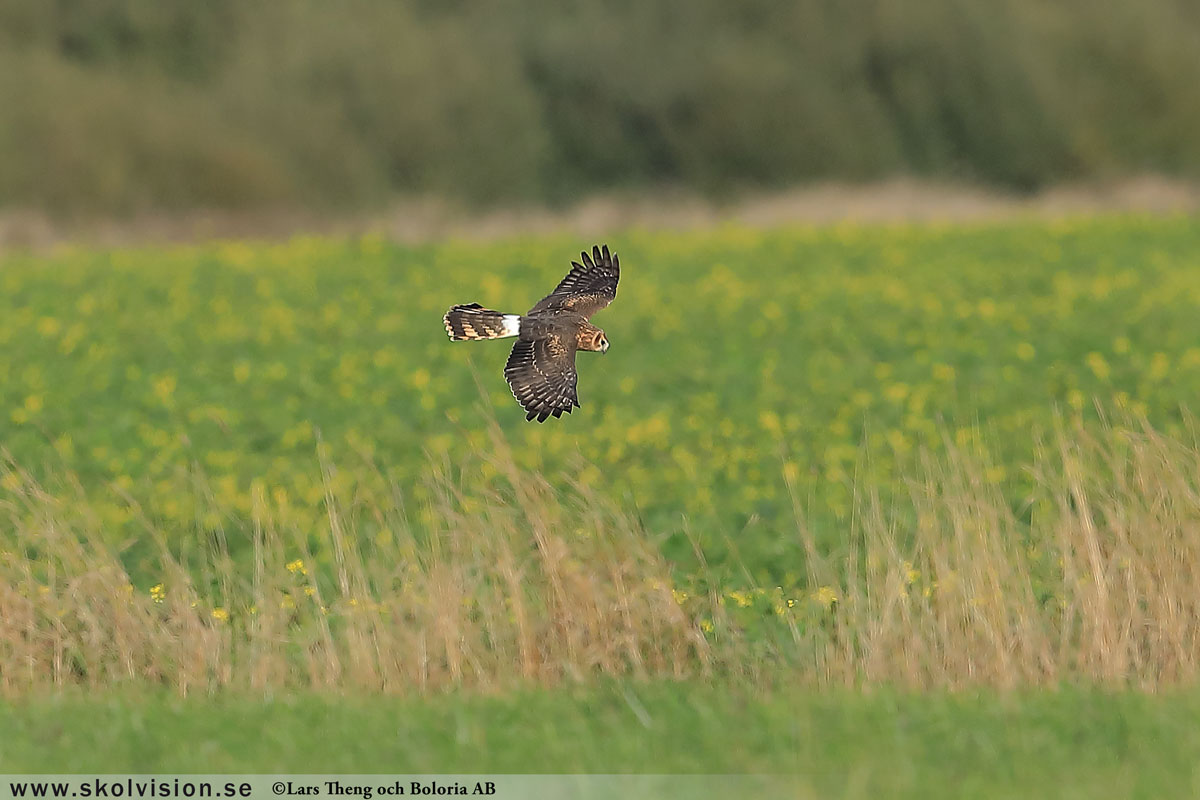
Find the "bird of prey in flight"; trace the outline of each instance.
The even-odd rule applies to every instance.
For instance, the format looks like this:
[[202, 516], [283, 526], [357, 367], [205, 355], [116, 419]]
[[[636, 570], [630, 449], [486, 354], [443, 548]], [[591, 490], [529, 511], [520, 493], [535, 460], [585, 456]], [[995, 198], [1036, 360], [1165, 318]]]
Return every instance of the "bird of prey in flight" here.
[[580, 350], [605, 353], [609, 345], [604, 331], [588, 322], [591, 316], [611, 303], [615, 297], [619, 276], [619, 259], [605, 246], [594, 246], [591, 256], [585, 251], [557, 287], [523, 315], [503, 313], [487, 309], [476, 303], [452, 306], [444, 317], [445, 328], [452, 341], [517, 337], [504, 370], [506, 379], [516, 399], [527, 413], [525, 419], [543, 422], [551, 415], [556, 418], [578, 406], [575, 354]]

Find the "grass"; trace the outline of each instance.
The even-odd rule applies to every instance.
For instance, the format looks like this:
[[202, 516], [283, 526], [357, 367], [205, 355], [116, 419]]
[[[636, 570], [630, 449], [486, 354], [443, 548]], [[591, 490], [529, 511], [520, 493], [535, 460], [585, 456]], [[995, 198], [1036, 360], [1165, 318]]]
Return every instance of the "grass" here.
[[0, 773], [56, 772], [449, 773], [589, 772], [594, 773], [783, 773], [797, 776], [794, 796], [1007, 797], [1027, 793], [1074, 797], [1180, 796], [1190, 792], [1200, 743], [1193, 721], [1200, 707], [1195, 691], [1154, 695], [1075, 689], [1010, 694], [946, 693], [761, 691], [740, 686], [611, 682], [590, 686], [492, 696], [448, 695], [424, 699], [285, 694], [268, 699], [225, 695], [184, 699], [169, 694], [115, 693], [102, 699], [73, 693], [0, 704], [0, 720], [10, 735], [0, 756]]
[[393, 535], [366, 539], [353, 509], [355, 486], [339, 491], [336, 470], [327, 464], [324, 474], [329, 527], [319, 545], [333, 554], [333, 570], [325, 570], [309, 551], [310, 543], [290, 528], [260, 493], [253, 508], [253, 568], [245, 571], [221, 548], [190, 564], [173, 556], [167, 531], [139, 515], [147, 537], [159, 548], [161, 582], [139, 594], [82, 491], [66, 498], [50, 492], [23, 473], [7, 471], [15, 544], [0, 556], [6, 581], [0, 592], [0, 689], [18, 693], [32, 686], [83, 683], [98, 686], [149, 680], [188, 690], [235, 686], [264, 690], [290, 686], [424, 692], [456, 685], [489, 688], [518, 681], [551, 682], [594, 674], [689, 674], [707, 665], [707, 643], [674, 599], [669, 567], [629, 520], [583, 489], [565, 498], [538, 476], [518, 470], [501, 438], [492, 451], [500, 482], [468, 490], [442, 474], [431, 479], [442, 527], [433, 530], [406, 525], [402, 506], [372, 506], [365, 513], [386, 522]]
[[[462, 480], [490, 478], [460, 473], [463, 449], [487, 447], [491, 404], [519, 465], [558, 484], [574, 479], [641, 519], [669, 559], [694, 572], [694, 536], [724, 580], [739, 576], [730, 541], [757, 583], [792, 588], [803, 553], [796, 538], [780, 535], [793, 515], [787, 470], [825, 548], [843, 540], [855, 486], [890, 486], [913, 470], [916, 451], [943, 452], [946, 438], [963, 448], [982, 438], [995, 460], [992, 476], [1016, 507], [1033, 486], [1021, 467], [1035, 458], [1034, 431], [1050, 432], [1059, 416], [1096, 420], [1092, 402], [1145, 418], [1169, 437], [1185, 436], [1183, 407], [1200, 391], [1200, 281], [1194, 268], [1200, 229], [1192, 219], [1069, 221], [968, 226], [851, 226], [759, 232], [733, 228], [700, 234], [632, 233], [612, 239], [626, 269], [618, 301], [595, 318], [614, 344], [607, 356], [580, 355], [582, 410], [561, 425], [525, 425], [501, 377], [505, 343], [447, 343], [439, 318], [451, 303], [477, 300], [507, 310], [524, 310], [559, 279], [579, 243], [556, 237], [405, 248], [375, 237], [104, 251], [63, 250], [51, 257], [5, 257], [0, 302], [0, 418], [11, 457], [34, 475], [77, 474], [114, 542], [141, 531], [112, 489], [131, 495], [179, 548], [223, 537], [235, 559], [250, 553], [255, 487], [296, 530], [315, 537], [328, 517], [315, 437], [319, 434], [342, 483], [355, 483], [362, 504], [394, 505], [396, 487], [412, 524], [430, 526], [429, 463], [447, 463]], [[124, 555], [142, 593], [155, 583], [152, 549], [134, 544]], [[364, 520], [365, 536], [387, 535], [387, 525]]]
[[[568, 246], [555, 238], [400, 249], [378, 238], [7, 256], [0, 278], [0, 410], [6, 425], [0, 477], [0, 693], [19, 727], [56, 704], [119, 725], [159, 717], [213, 731], [245, 701], [248, 725], [285, 728], [259, 748], [238, 746], [240, 733], [209, 734], [205, 751], [110, 745], [165, 767], [211, 756], [214, 766], [295, 762], [349, 769], [384, 757], [386, 710], [441, 731], [452, 715], [457, 738], [412, 748], [412, 769], [453, 769], [467, 749], [485, 766], [562, 764], [561, 769], [798, 770], [817, 792], [917, 791], [928, 784], [1027, 788], [1067, 769], [1082, 792], [1171, 790], [1195, 741], [1184, 734], [1159, 751], [1145, 744], [1183, 723], [1200, 670], [1200, 441], [1187, 406], [1200, 384], [1196, 222], [1175, 218], [751, 231], [733, 228], [695, 235], [634, 232], [615, 240], [626, 268], [617, 302], [597, 318], [614, 344], [608, 356], [580, 362], [583, 408], [556, 424], [526, 424], [499, 376], [504, 345], [446, 343], [439, 316], [450, 303], [477, 300], [505, 310], [527, 307], [562, 271], [524, 261]], [[367, 730], [363, 744], [342, 735], [328, 762], [306, 758], [305, 714], [318, 714], [331, 731]], [[73, 763], [71, 737], [91, 734], [45, 723], [46, 763]], [[497, 736], [516, 728], [535, 728], [528, 741]]]
[[[1196, 582], [1200, 572], [1200, 449], [1130, 423], [1099, 427], [1100, 439], [1084, 425], [1060, 433], [1030, 467], [1037, 484], [1027, 508], [1013, 510], [989, 475], [992, 465], [954, 447], [910, 478], [907, 500], [863, 486], [839, 550], [823, 550], [814, 536], [797, 495], [791, 535], [801, 544], [805, 580], [793, 590], [757, 585], [748, 574], [740, 585], [722, 586], [705, 569], [683, 575], [652, 547], [637, 519], [583, 485], [560, 489], [517, 465], [497, 424], [489, 448], [475, 456], [494, 466], [497, 480], [467, 485], [433, 472], [434, 528], [406, 523], [400, 506], [355, 507], [358, 486], [338, 485], [335, 467], [325, 464], [327, 527], [321, 539], [299, 537], [257, 492], [251, 515], [254, 533], [252, 567], [243, 567], [222, 545], [190, 563], [173, 555], [170, 534], [132, 507], [158, 551], [160, 582], [140, 594], [82, 487], [63, 497], [13, 467], [0, 475], [9, 492], [7, 525], [15, 540], [0, 556], [0, 689], [12, 695], [49, 687], [161, 683], [181, 692], [289, 688], [424, 693], [453, 688], [493, 690], [615, 676], [769, 680], [782, 668], [794, 683], [812, 686], [901, 685], [914, 688], [1054, 686], [1065, 681], [1154, 689], [1192, 683], [1200, 667]], [[392, 535], [367, 539], [362, 519], [384, 520]], [[328, 568], [313, 553], [332, 552]]]

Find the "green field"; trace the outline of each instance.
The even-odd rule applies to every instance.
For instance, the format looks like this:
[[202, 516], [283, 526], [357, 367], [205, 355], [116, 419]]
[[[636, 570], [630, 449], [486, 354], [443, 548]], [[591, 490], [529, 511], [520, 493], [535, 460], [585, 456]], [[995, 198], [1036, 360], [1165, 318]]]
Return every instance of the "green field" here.
[[517, 693], [500, 698], [444, 697], [421, 701], [356, 697], [286, 696], [267, 701], [228, 697], [182, 700], [159, 694], [148, 697], [120, 693], [102, 700], [73, 695], [0, 706], [8, 741], [0, 754], [0, 773], [46, 771], [62, 772], [397, 773], [738, 773], [794, 773], [799, 790], [790, 797], [1010, 797], [1024, 795], [1088, 798], [1185, 796], [1194, 791], [1200, 736], [1194, 723], [1200, 704], [1195, 692], [1153, 696], [1075, 690], [1010, 696], [833, 692], [823, 695], [782, 692], [765, 696], [742, 688], [649, 684]]
[[[132, 729], [161, 714], [189, 740], [246, 698], [281, 693], [296, 700], [251, 704], [259, 725], [301, 723], [314, 704], [336, 728], [385, 726], [378, 695], [413, 718], [412, 731], [470, 722], [471, 768], [459, 740], [413, 749], [407, 769], [550, 769], [809, 770], [827, 756], [813, 744], [818, 727], [833, 726], [827, 757], [849, 763], [881, 750], [879, 728], [917, 718], [894, 756], [911, 791], [954, 770], [932, 763], [950, 740], [978, 748], [985, 776], [1031, 757], [1044, 778], [1085, 751], [1129, 755], [1134, 730], [1172, 730], [1195, 704], [1188, 691], [1200, 674], [1200, 453], [1189, 408], [1200, 387], [1200, 223], [1183, 217], [691, 232], [625, 232], [608, 239], [624, 269], [617, 300], [595, 318], [613, 345], [607, 355], [579, 355], [581, 409], [560, 420], [527, 424], [502, 379], [506, 343], [448, 343], [440, 316], [454, 302], [522, 312], [555, 284], [584, 243], [561, 236], [401, 247], [379, 237], [3, 255], [0, 269], [0, 694], [16, 698], [3, 712], [42, 746], [7, 751], [5, 769], [43, 768], [82, 746], [38, 720], [69, 713]], [[242, 752], [211, 731], [212, 751], [147, 755], [156, 767], [310, 763], [311, 741], [274, 738]], [[605, 745], [589, 756], [589, 707], [617, 709], [606, 723], [636, 744], [642, 704], [672, 742], [659, 759], [641, 746]], [[1143, 769], [1166, 775], [1195, 753], [1185, 737], [1130, 772], [1114, 765], [1088, 773], [1094, 785], [1135, 787]], [[328, 760], [328, 769], [367, 769], [387, 738], [365, 736]], [[518, 722], [539, 731], [529, 743], [471, 738]], [[1070, 720], [1103, 705], [1094, 741]], [[881, 763], [855, 784], [814, 782], [815, 789], [879, 786]], [[1182, 704], [1128, 693], [1183, 687]], [[738, 747], [721, 744], [737, 728], [755, 732]], [[1046, 692], [1077, 683], [1106, 692]], [[131, 749], [110, 762], [135, 765]]]
[[943, 437], [995, 447], [1005, 481], [1020, 484], [1019, 465], [1034, 455], [1034, 433], [1064, 414], [1091, 416], [1093, 400], [1143, 416], [1173, 436], [1184, 430], [1181, 408], [1200, 390], [1200, 284], [1195, 271], [1200, 229], [1191, 219], [942, 227], [843, 227], [760, 232], [736, 229], [704, 234], [628, 234], [611, 239], [625, 267], [618, 301], [596, 318], [614, 343], [609, 355], [580, 355], [582, 410], [556, 423], [525, 425], [501, 375], [507, 343], [448, 343], [439, 319], [450, 303], [474, 301], [521, 312], [554, 285], [580, 247], [568, 239], [515, 239], [497, 243], [401, 248], [374, 238], [96, 252], [64, 250], [53, 257], [6, 257], [0, 311], [0, 399], [6, 447], [20, 466], [39, 472], [75, 471], [90, 495], [118, 484], [179, 537], [216, 522], [195, 499], [194, 471], [203, 471], [220, 504], [247, 517], [255, 485], [304, 524], [324, 506], [314, 438], [319, 434], [340, 471], [354, 473], [368, 463], [403, 492], [420, 525], [431, 463], [467, 469], [469, 451], [488, 446], [489, 404], [520, 465], [560, 481], [572, 477], [639, 514], [672, 558], [687, 559], [691, 549], [680, 537], [683, 516], [716, 560], [725, 560], [723, 536], [735, 537], [749, 569], [766, 583], [784, 581], [797, 551], [783, 475], [791, 474], [811, 511], [845, 514], [860, 448], [869, 450], [872, 462], [858, 483], [891, 479], [898, 459], [920, 448], [941, 449]]

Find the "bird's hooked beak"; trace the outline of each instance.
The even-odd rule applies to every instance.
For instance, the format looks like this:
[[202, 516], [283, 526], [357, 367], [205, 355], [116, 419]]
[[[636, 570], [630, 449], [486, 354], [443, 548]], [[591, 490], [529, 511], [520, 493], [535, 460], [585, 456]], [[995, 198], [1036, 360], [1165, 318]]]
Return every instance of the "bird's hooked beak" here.
[[607, 339], [605, 339], [602, 344], [600, 353], [604, 354], [608, 352], [609, 347], [609, 343]]

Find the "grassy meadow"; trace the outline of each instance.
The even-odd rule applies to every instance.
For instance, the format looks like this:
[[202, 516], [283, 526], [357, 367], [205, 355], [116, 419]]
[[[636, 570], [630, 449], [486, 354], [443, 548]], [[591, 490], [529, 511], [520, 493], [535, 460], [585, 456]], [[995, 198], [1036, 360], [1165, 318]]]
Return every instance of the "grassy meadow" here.
[[[962, 746], [1005, 775], [1007, 760], [1037, 749], [1046, 776], [1090, 742], [1117, 760], [1129, 754], [1130, 730], [1171, 731], [1187, 715], [1200, 665], [1200, 451], [1190, 411], [1200, 383], [1200, 223], [1187, 217], [1109, 219], [623, 233], [608, 239], [624, 267], [617, 301], [595, 318], [613, 343], [607, 355], [579, 355], [581, 409], [558, 421], [526, 423], [502, 378], [507, 343], [448, 343], [440, 316], [454, 302], [521, 312], [553, 287], [584, 243], [562, 235], [400, 247], [377, 236], [4, 255], [0, 259], [0, 689], [0, 716], [56, 752], [86, 750], [38, 720], [61, 712], [136, 728], [147, 714], [206, 731], [232, 697], [255, 697], [263, 720], [314, 713], [389, 731], [376, 702], [441, 731], [458, 719], [459, 739], [412, 753], [411, 769], [464, 769], [464, 740], [487, 767], [573, 770], [812, 770], [815, 763], [858, 763], [877, 748], [856, 732], [908, 719], [915, 793], [944, 738], [968, 726], [983, 739]], [[499, 728], [519, 721], [544, 741], [567, 742], [527, 759], [494, 737], [461, 732], [464, 718]], [[164, 768], [242, 767], [232, 740], [213, 733], [216, 750], [152, 756]], [[307, 763], [306, 744], [265, 742], [246, 751], [272, 764]], [[1194, 762], [1194, 739], [1177, 736], [1144, 770]], [[364, 768], [384, 757], [366, 736], [328, 769]], [[761, 744], [721, 745], [732, 725], [760, 731]], [[50, 764], [19, 748], [0, 769]], [[1067, 732], [1091, 714], [1109, 715], [1088, 735]], [[636, 742], [666, 735], [665, 750], [641, 750]], [[1103, 787], [1133, 786], [1117, 766]], [[869, 768], [851, 788], [877, 786]], [[813, 743], [832, 725], [827, 754]]]
[[180, 698], [167, 694], [39, 697], [15, 707], [0, 706], [9, 741], [0, 753], [0, 771], [190, 772], [199, 764], [216, 772], [353, 774], [358, 772], [433, 773], [701, 773], [711, 789], [653, 795], [657, 797], [723, 797], [721, 773], [789, 773], [790, 791], [746, 793], [744, 784], [735, 784], [735, 796], [886, 798], [1050, 796], [1072, 798], [1188, 796], [1194, 792], [1200, 699], [1194, 691], [1156, 696], [1075, 690], [1029, 695], [778, 692], [767, 696], [744, 688], [654, 683], [635, 686], [603, 685], [479, 697], [450, 695], [429, 699], [287, 696], [249, 702], [240, 697]]

